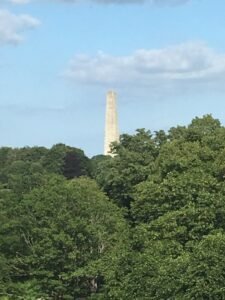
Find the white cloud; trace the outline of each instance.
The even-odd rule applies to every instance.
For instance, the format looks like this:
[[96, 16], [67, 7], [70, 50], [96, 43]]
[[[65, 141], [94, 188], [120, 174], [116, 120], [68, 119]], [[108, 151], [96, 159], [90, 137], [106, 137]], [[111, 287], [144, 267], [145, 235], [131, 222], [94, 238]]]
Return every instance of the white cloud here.
[[[148, 3], [152, 5], [177, 5], [184, 4], [192, 0], [49, 0], [51, 1], [68, 3], [80, 3], [85, 2], [101, 4], [117, 4], [121, 5], [126, 4], [137, 4]], [[24, 4], [29, 3], [34, 0], [7, 0], [10, 2], [16, 4]]]
[[71, 60], [67, 69], [64, 73], [66, 77], [71, 79], [75, 82], [90, 85], [123, 86], [138, 87], [136, 86], [155, 87], [170, 84], [180, 85], [184, 83], [192, 82], [212, 82], [225, 78], [225, 53], [220, 54], [213, 50], [203, 43], [195, 42], [191, 42], [160, 49], [144, 49], [138, 50], [127, 56], [114, 56], [107, 54], [101, 52], [94, 56], [84, 55], [77, 55]]
[[86, 2], [92, 2], [104, 4], [119, 4], [136, 3], [149, 3], [155, 5], [177, 5], [186, 3], [190, 1], [191, 0], [57, 0], [59, 1], [67, 3], [71, 3]]
[[[153, 5], [177, 5], [184, 4], [190, 1], [191, 0], [89, 0], [92, 2], [107, 4], [113, 3], [118, 4], [135, 3], [149, 3]], [[60, 1], [69, 2], [77, 2], [77, 0], [62, 0]]]
[[7, 10], [3, 9], [0, 9], [0, 45], [7, 44], [17, 44], [23, 41], [24, 38], [23, 33], [25, 30], [37, 27], [40, 23], [38, 20], [28, 15], [16, 15]]
[[10, 3], [17, 4], [26, 4], [31, 2], [31, 0], [9, 0]]
[[70, 3], [87, 2], [91, 2], [103, 4], [121, 4], [134, 3], [149, 3], [155, 5], [175, 5], [184, 4], [192, 0], [56, 0], [61, 2]]

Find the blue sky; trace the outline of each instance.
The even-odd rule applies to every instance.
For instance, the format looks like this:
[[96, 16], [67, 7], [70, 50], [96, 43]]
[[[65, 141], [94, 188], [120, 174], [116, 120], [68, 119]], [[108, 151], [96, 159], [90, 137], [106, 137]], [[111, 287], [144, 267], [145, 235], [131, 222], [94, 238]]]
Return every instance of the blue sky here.
[[75, 0], [1, 0], [0, 9], [0, 128], [1, 136], [0, 145], [19, 147], [24, 146], [43, 145], [49, 147], [58, 142], [81, 148], [90, 156], [103, 153], [105, 94], [111, 88], [117, 90], [120, 132], [134, 133], [135, 129], [144, 127], [151, 130], [168, 129], [172, 126], [188, 124], [194, 117], [210, 113], [225, 123], [225, 0], [128, 0], [124, 1], [120, 0]]

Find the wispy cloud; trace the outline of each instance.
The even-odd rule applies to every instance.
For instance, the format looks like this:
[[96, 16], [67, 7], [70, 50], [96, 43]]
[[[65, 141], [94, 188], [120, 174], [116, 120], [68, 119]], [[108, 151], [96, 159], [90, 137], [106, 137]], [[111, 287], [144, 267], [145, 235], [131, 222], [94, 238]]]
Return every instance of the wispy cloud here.
[[100, 52], [94, 56], [84, 55], [76, 55], [69, 63], [68, 67], [64, 73], [66, 77], [78, 83], [89, 85], [124, 86], [136, 87], [138, 86], [153, 87], [160, 87], [164, 84], [174, 84], [178, 86], [184, 83], [192, 82], [212, 82], [225, 77], [225, 53], [218, 53], [203, 43], [197, 42], [190, 42], [161, 49], [144, 49], [138, 50], [127, 56], [114, 56]]
[[184, 4], [190, 1], [191, 0], [82, 0], [57, 0], [59, 1], [67, 3], [71, 3], [86, 2], [91, 2], [105, 4], [118, 4], [135, 3], [149, 3], [155, 5], [175, 5]]
[[[127, 4], [137, 4], [148, 3], [154, 5], [177, 5], [184, 4], [191, 1], [192, 0], [51, 0], [57, 2], [62, 2], [70, 4], [75, 3], [84, 3], [82, 2], [101, 4], [116, 4], [120, 5]], [[34, 0], [9, 0], [7, 1], [16, 4], [24, 4], [32, 2]], [[42, 0], [38, 0], [40, 1]]]
[[16, 4], [26, 4], [31, 2], [31, 0], [7, 0], [11, 3]]
[[27, 115], [31, 116], [35, 115], [52, 114], [62, 114], [66, 112], [66, 107], [54, 106], [33, 106], [26, 104], [19, 104], [21, 105], [15, 104], [0, 104], [0, 109], [2, 112], [6, 112], [8, 114], [15, 115]]
[[33, 17], [25, 14], [17, 15], [9, 11], [4, 9], [0, 9], [0, 45], [9, 44], [17, 44], [23, 41], [24, 40], [24, 36], [23, 34], [25, 30], [34, 28], [40, 25], [40, 21]]

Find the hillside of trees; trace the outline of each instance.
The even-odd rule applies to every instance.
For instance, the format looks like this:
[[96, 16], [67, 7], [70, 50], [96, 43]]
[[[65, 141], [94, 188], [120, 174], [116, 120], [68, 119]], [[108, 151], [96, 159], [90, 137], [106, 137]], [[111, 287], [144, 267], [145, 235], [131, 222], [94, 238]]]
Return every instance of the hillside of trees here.
[[17, 149], [5, 147], [0, 148], [0, 300], [34, 300], [38, 299], [69, 300], [128, 300], [158, 300], [225, 299], [225, 127], [210, 115], [200, 118], [196, 118], [187, 126], [172, 127], [168, 132], [160, 131], [152, 133], [144, 129], [138, 129], [134, 135], [124, 134], [120, 137], [120, 144], [111, 145], [114, 157], [99, 155], [90, 159], [79, 149], [60, 144], [54, 145], [50, 150], [43, 147], [28, 147]]

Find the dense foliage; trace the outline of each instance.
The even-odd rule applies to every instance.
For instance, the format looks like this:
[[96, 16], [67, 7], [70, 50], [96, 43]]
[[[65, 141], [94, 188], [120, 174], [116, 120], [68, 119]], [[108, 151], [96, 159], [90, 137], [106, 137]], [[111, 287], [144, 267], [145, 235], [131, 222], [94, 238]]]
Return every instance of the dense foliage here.
[[76, 299], [121, 300], [132, 299], [136, 300], [163, 299], [179, 300], [186, 299], [225, 299], [225, 129], [219, 121], [208, 115], [201, 118], [195, 118], [189, 126], [172, 128], [167, 132], [161, 131], [152, 133], [143, 129], [138, 130], [134, 135], [125, 134], [121, 136], [120, 143], [112, 145], [113, 157], [101, 155], [88, 159], [81, 150], [60, 144], [54, 146], [50, 149], [39, 147], [16, 149], [0, 148], [0, 299]]

